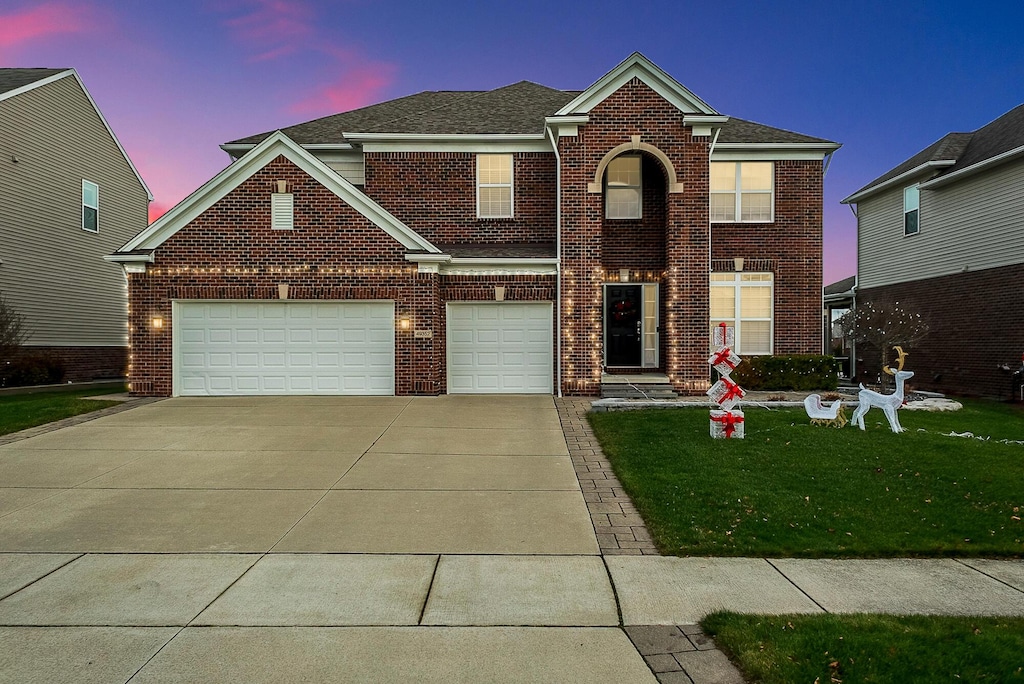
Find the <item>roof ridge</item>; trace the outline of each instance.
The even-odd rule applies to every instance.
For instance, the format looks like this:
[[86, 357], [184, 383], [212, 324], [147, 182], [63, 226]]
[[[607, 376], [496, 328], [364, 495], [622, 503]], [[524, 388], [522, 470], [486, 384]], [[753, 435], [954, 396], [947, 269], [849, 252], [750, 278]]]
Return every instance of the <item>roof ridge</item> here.
[[[378, 127], [415, 116], [416, 116], [446, 108], [455, 104], [454, 102], [449, 102], [418, 111], [414, 113], [407, 114], [383, 121], [373, 127]], [[421, 91], [424, 92], [436, 92], [459, 93], [474, 93], [474, 95], [465, 99], [471, 100], [493, 91], [461, 91], [453, 90], [451, 91]], [[357, 133], [362, 131], [347, 131]]]

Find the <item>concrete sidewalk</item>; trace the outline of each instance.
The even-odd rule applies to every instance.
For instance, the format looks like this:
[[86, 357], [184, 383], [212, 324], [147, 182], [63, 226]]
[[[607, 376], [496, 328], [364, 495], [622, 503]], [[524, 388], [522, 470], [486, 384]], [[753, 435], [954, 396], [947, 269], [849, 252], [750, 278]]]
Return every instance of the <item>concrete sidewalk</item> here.
[[[166, 400], [0, 445], [0, 682], [381, 681], [740, 682], [739, 674], [695, 624], [710, 611], [725, 609], [751, 613], [885, 612], [905, 614], [1024, 615], [1024, 562], [973, 560], [844, 560], [675, 558], [620, 554], [642, 550], [643, 523], [613, 529], [612, 516], [629, 523], [635, 515], [581, 426], [563, 434], [551, 397], [333, 398]], [[631, 536], [636, 547], [599, 545], [598, 537]]]

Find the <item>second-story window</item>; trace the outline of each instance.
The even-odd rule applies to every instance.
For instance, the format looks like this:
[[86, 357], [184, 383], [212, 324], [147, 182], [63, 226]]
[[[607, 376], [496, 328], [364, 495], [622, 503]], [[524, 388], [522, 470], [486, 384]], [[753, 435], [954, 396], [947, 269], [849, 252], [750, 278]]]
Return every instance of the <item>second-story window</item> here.
[[477, 154], [477, 214], [479, 218], [513, 218], [513, 160], [511, 154]]
[[83, 179], [82, 184], [82, 229], [86, 231], [95, 233], [99, 231], [98, 216], [99, 193], [97, 184]]
[[715, 222], [771, 222], [773, 218], [773, 162], [712, 162], [710, 166], [710, 221]]
[[606, 219], [642, 219], [642, 194], [641, 157], [636, 155], [625, 155], [613, 158], [606, 169], [606, 186], [605, 191]]
[[919, 232], [919, 188], [917, 184], [904, 189], [904, 235], [912, 235]]

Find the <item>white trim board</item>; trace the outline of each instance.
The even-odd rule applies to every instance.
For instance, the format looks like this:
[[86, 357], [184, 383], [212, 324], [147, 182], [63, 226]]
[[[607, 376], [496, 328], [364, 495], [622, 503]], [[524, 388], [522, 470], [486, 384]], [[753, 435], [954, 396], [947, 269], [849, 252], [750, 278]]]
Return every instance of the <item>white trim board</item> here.
[[147, 249], [153, 250], [281, 154], [408, 249], [439, 253], [439, 249], [388, 212], [323, 162], [297, 144], [279, 130], [270, 136], [197, 190], [121, 248], [118, 253]]

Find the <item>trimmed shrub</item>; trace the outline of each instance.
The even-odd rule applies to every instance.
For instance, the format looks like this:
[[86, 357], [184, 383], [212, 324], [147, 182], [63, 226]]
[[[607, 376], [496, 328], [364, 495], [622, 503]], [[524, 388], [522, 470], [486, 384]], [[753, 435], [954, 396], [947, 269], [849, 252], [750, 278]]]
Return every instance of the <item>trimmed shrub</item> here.
[[785, 355], [781, 356], [758, 356], [746, 357], [731, 375], [732, 379], [746, 390], [791, 390], [795, 391], [832, 390], [837, 389], [840, 364], [833, 356], [811, 355]]
[[52, 384], [62, 382], [66, 371], [64, 361], [57, 357], [38, 354], [27, 354], [16, 357], [0, 367], [0, 387], [13, 387]]

